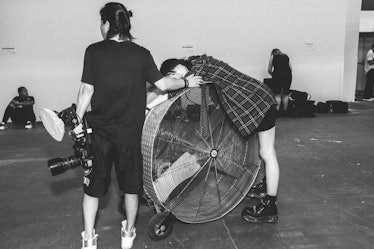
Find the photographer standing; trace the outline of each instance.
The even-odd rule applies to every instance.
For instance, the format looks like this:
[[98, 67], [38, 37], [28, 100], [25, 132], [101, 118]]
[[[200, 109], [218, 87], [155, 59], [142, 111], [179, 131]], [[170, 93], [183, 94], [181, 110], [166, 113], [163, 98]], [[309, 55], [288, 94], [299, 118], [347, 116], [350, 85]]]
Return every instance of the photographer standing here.
[[[176, 79], [169, 77], [163, 77], [157, 68], [150, 52], [146, 49], [132, 42], [130, 18], [133, 14], [126, 9], [124, 5], [112, 2], [105, 5], [100, 11], [101, 19], [101, 32], [104, 40], [90, 45], [86, 50], [81, 84], [78, 95], [77, 108], [77, 117], [83, 117], [90, 103], [92, 110], [85, 115], [92, 132], [92, 149], [94, 158], [92, 170], [84, 171], [84, 182], [83, 210], [84, 222], [84, 232], [82, 232], [82, 249], [97, 249], [97, 236], [94, 229], [95, 220], [99, 204], [99, 198], [107, 193], [111, 178], [112, 163], [114, 165], [120, 190], [125, 193], [126, 220], [122, 221], [121, 238], [121, 245], [123, 249], [132, 247], [136, 235], [135, 222], [138, 209], [139, 195], [143, 190], [142, 177], [142, 165], [141, 138], [143, 125], [145, 118], [146, 96], [146, 82], [151, 83], [161, 90], [174, 90], [185, 87], [198, 87], [202, 82], [201, 77], [191, 75], [184, 79]], [[77, 135], [82, 131], [82, 124], [73, 130]]]

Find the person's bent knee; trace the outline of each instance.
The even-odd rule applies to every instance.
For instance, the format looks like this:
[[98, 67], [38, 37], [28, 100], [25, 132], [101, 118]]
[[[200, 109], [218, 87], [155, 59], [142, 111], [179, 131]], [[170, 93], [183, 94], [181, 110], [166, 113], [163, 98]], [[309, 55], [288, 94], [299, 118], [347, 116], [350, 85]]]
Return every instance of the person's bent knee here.
[[265, 162], [273, 159], [276, 158], [276, 152], [274, 147], [272, 148], [261, 148], [260, 151], [260, 155], [261, 157]]

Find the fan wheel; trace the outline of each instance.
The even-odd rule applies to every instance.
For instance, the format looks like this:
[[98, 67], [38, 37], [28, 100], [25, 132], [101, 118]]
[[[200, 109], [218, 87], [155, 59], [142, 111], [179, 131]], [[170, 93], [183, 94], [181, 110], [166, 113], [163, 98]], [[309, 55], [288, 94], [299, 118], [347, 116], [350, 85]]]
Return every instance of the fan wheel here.
[[165, 222], [170, 214], [163, 212], [162, 213], [158, 213], [156, 214], [150, 219], [148, 227], [148, 234], [152, 239], [157, 241], [162, 240], [169, 236], [172, 231], [173, 226], [172, 221], [166, 222]]

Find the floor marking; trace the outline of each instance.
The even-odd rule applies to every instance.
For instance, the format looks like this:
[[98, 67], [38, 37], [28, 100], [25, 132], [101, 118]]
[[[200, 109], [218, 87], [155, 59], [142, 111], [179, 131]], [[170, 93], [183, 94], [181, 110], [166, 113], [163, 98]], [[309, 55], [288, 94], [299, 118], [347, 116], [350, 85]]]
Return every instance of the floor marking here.
[[237, 245], [235, 243], [234, 239], [233, 239], [229, 229], [225, 223], [225, 222], [222, 218], [222, 222], [228, 233], [230, 238], [232, 241], [235, 248], [238, 249]]
[[342, 209], [342, 211], [358, 219], [371, 225], [374, 226], [374, 222], [373, 224], [371, 221], [364, 219], [353, 213], [348, 211], [349, 210]]
[[0, 166], [3, 166], [12, 164], [21, 163], [36, 162], [45, 161], [45, 162], [49, 159], [45, 158], [29, 158], [25, 159], [12, 159], [0, 160]]
[[338, 143], [342, 143], [342, 141], [336, 140], [321, 140], [314, 138], [310, 138], [311, 141], [319, 141], [323, 142]]

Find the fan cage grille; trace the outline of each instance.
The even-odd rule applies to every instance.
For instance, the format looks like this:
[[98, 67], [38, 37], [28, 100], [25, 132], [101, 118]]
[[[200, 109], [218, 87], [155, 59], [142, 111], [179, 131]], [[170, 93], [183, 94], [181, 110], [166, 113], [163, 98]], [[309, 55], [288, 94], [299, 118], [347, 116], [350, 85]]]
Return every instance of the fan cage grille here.
[[241, 202], [253, 184], [260, 168], [261, 161], [259, 154], [258, 136], [255, 134], [249, 138], [242, 138], [219, 104], [219, 99], [216, 95], [213, 84], [202, 88], [188, 88], [152, 109], [148, 114], [145, 121], [142, 138], [143, 166], [143, 178], [145, 194], [156, 204], [172, 212], [178, 220], [188, 223], [200, 223], [214, 220], [223, 217]]

